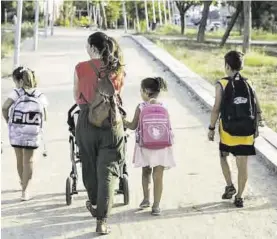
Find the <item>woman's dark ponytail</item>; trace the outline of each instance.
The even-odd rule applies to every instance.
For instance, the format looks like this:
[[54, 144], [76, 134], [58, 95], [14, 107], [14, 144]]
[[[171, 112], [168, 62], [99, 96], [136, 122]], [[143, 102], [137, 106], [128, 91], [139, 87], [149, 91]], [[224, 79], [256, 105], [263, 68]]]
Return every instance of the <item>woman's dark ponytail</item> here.
[[117, 74], [123, 72], [123, 55], [121, 50], [117, 42], [112, 38], [107, 36], [105, 33], [101, 32], [97, 32], [92, 34], [91, 34], [88, 39], [88, 44], [92, 47], [96, 48], [104, 64], [103, 69], [103, 71], [113, 72]]

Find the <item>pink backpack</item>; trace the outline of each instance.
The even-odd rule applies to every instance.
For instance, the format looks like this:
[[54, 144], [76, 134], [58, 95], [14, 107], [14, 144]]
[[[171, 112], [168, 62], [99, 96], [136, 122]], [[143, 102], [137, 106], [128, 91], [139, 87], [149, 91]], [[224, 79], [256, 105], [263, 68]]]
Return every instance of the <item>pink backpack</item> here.
[[152, 149], [160, 149], [172, 146], [172, 133], [170, 121], [168, 112], [166, 108], [160, 104], [147, 104], [142, 107], [141, 110], [139, 124], [139, 142], [140, 146], [145, 148]]

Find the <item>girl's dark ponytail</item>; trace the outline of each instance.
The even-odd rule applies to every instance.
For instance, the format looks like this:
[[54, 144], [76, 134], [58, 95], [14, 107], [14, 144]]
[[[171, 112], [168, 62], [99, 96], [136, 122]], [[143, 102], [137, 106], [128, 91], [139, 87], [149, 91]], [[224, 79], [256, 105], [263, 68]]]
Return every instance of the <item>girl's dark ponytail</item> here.
[[158, 82], [158, 90], [161, 91], [167, 91], [167, 84], [165, 80], [163, 78], [159, 77], [155, 77], [154, 79]]

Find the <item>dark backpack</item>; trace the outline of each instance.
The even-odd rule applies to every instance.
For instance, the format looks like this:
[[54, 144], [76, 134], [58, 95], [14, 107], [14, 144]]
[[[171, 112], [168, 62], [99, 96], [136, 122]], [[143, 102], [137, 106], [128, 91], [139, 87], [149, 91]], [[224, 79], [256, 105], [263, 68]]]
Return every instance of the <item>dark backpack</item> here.
[[233, 78], [222, 78], [228, 80], [228, 82], [223, 93], [221, 109], [221, 115], [223, 130], [233, 136], [250, 136], [256, 133], [256, 103], [253, 91], [246, 78], [243, 78], [240, 74], [236, 74]]
[[95, 72], [98, 78], [98, 86], [95, 92], [95, 96], [92, 102], [89, 103], [89, 110], [88, 119], [90, 123], [97, 127], [111, 127], [117, 124], [121, 120], [121, 116], [119, 107], [118, 98], [119, 97], [116, 93], [114, 86], [110, 79], [110, 73], [104, 69], [103, 71], [98, 71], [97, 67], [91, 62], [91, 65]]

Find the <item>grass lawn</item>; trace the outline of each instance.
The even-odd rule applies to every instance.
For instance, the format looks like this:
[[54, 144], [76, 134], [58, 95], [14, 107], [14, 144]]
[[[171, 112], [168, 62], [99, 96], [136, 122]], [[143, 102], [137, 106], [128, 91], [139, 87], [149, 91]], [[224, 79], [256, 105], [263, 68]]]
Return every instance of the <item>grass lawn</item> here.
[[[159, 28], [154, 32], [149, 34], [161, 35], [178, 36], [182, 36], [180, 32], [180, 26], [172, 25], [166, 25]], [[277, 41], [277, 34], [269, 33], [271, 32], [266, 32], [259, 30], [252, 30], [252, 34], [251, 39], [254, 40], [276, 41]], [[224, 30], [217, 30], [219, 31], [211, 32], [206, 32], [206, 39], [221, 39], [224, 34]], [[197, 29], [190, 29], [188, 28], [183, 36], [190, 38], [196, 38], [197, 36]], [[244, 37], [240, 35], [238, 31], [233, 30], [230, 34], [229, 39], [241, 39]]]
[[[263, 115], [268, 126], [277, 132], [277, 58], [266, 55], [261, 49], [253, 49], [253, 51], [245, 56], [245, 65], [242, 74], [252, 82], [255, 88], [262, 105]], [[232, 48], [228, 47], [220, 49], [215, 45], [209, 44], [199, 44], [192, 42], [169, 42], [155, 41], [158, 45], [166, 50], [173, 55], [173, 56], [181, 61], [192, 70], [208, 81], [214, 83], [220, 78], [225, 76], [224, 69], [224, 54]]]
[[[4, 32], [2, 29], [1, 31], [1, 59], [10, 55], [10, 54], [14, 48], [14, 32]], [[33, 26], [31, 23], [27, 23], [27, 22], [22, 24], [21, 33], [21, 40], [23, 40], [28, 37], [32, 37], [33, 35]], [[8, 24], [6, 25], [2, 25], [3, 28], [10, 28], [14, 26]]]

